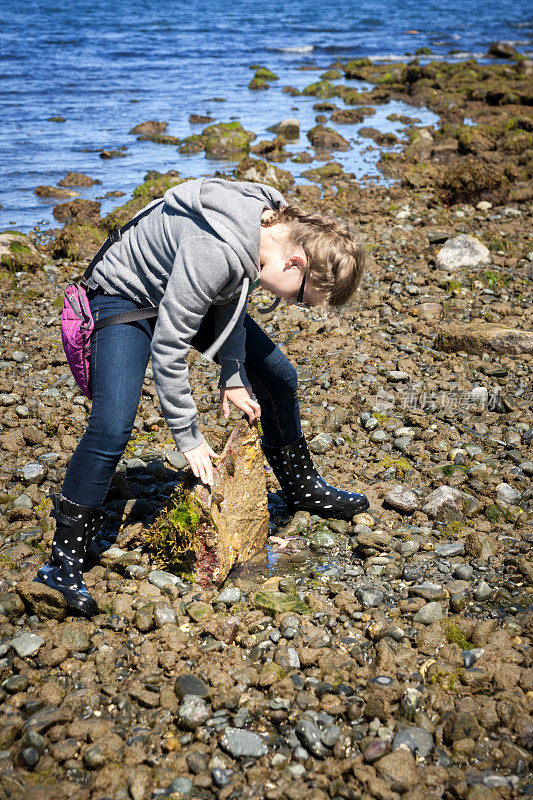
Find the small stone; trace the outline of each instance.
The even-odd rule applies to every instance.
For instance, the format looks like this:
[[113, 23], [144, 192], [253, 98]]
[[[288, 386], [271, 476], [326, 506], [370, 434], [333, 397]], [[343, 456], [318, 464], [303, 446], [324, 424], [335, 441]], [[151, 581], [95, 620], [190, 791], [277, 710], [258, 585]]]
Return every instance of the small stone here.
[[209, 718], [210, 714], [204, 699], [196, 695], [186, 695], [181, 706], [178, 708], [177, 717], [181, 726], [189, 730], [194, 730], [199, 727]]
[[341, 730], [338, 725], [330, 725], [325, 728], [321, 735], [321, 740], [324, 745], [329, 748], [333, 748], [339, 738]]
[[86, 768], [93, 770], [100, 769], [105, 763], [105, 758], [99, 746], [97, 745], [92, 745], [83, 753], [83, 762]]
[[386, 375], [388, 380], [395, 383], [400, 382], [405, 382], [409, 380], [409, 374], [403, 371], [397, 370], [387, 370]]
[[469, 650], [463, 650], [462, 655], [464, 664], [467, 669], [473, 667], [477, 660], [482, 656], [484, 652], [484, 648], [473, 648]]
[[480, 581], [476, 587], [474, 593], [474, 599], [478, 602], [484, 602], [490, 599], [493, 593], [492, 589], [489, 584], [484, 581]]
[[389, 490], [385, 495], [383, 499], [386, 503], [398, 511], [407, 513], [415, 511], [419, 508], [419, 499], [413, 492], [401, 485], [399, 485]]
[[27, 768], [31, 770], [36, 766], [40, 758], [40, 755], [37, 749], [33, 747], [28, 747], [21, 750], [22, 761]]
[[19, 657], [23, 658], [31, 656], [38, 652], [39, 649], [45, 644], [45, 640], [41, 637], [35, 634], [25, 632], [10, 640], [11, 645]]
[[193, 601], [186, 606], [186, 611], [194, 622], [199, 622], [213, 615], [213, 609], [211, 605], [202, 601]]
[[176, 469], [181, 470], [186, 468], [189, 463], [183, 453], [176, 451], [165, 451], [164, 454], [165, 460], [172, 466]]
[[319, 550], [326, 549], [328, 550], [334, 548], [337, 544], [337, 539], [335, 535], [328, 531], [318, 531], [310, 538], [310, 545], [312, 549]]
[[251, 602], [254, 607], [259, 608], [269, 613], [277, 613], [292, 612], [298, 614], [306, 614], [309, 610], [308, 606], [295, 595], [271, 591], [259, 590], [252, 595]]
[[228, 769], [216, 768], [211, 769], [211, 778], [214, 785], [218, 788], [223, 788], [229, 784], [232, 776], [234, 774], [233, 770]]
[[292, 669], [300, 669], [300, 662], [297, 651], [291, 647], [277, 647], [274, 658], [275, 663], [279, 666], [286, 672]]
[[177, 696], [183, 699], [185, 696], [194, 695], [203, 698], [209, 697], [209, 686], [202, 680], [195, 675], [186, 673], [176, 677], [174, 686]]
[[469, 581], [473, 574], [473, 567], [468, 564], [460, 564], [455, 568], [453, 573], [453, 577], [458, 580]]
[[241, 593], [239, 589], [235, 587], [230, 587], [228, 586], [222, 590], [216, 599], [216, 602], [228, 606], [230, 606], [241, 601]]
[[437, 269], [444, 270], [453, 270], [462, 267], [471, 267], [484, 266], [490, 264], [490, 253], [487, 247], [474, 237], [470, 235], [460, 234], [447, 240], [445, 245], [437, 254], [435, 261]]
[[363, 758], [366, 763], [373, 764], [391, 751], [391, 743], [390, 739], [381, 739], [377, 738], [368, 744], [363, 754]]
[[320, 728], [310, 720], [302, 719], [296, 724], [295, 731], [298, 738], [306, 749], [314, 756], [322, 758], [328, 753], [321, 741], [321, 733]]
[[157, 627], [160, 628], [167, 623], [176, 624], [178, 619], [177, 613], [169, 603], [163, 600], [164, 601], [157, 601], [154, 605], [153, 613], [154, 621]]
[[33, 502], [29, 496], [25, 494], [21, 494], [14, 500], [13, 505], [14, 508], [20, 508], [33, 509]]
[[369, 608], [378, 606], [384, 600], [384, 592], [380, 590], [369, 587], [359, 587], [356, 591], [357, 598], [364, 608]]
[[507, 483], [500, 483], [496, 488], [496, 499], [501, 502], [511, 505], [519, 504], [521, 498], [521, 494]]
[[29, 685], [29, 679], [24, 675], [13, 675], [5, 680], [2, 684], [2, 688], [6, 691], [12, 694], [19, 692], [25, 692]]
[[439, 487], [429, 494], [424, 501], [421, 510], [431, 518], [441, 521], [460, 521], [463, 517], [463, 505], [471, 496], [454, 487], [444, 485]]
[[268, 748], [260, 736], [254, 732], [230, 727], [225, 728], [221, 741], [221, 745], [229, 754], [235, 758], [259, 758], [267, 754]]
[[153, 585], [162, 590], [166, 585], [181, 585], [181, 580], [176, 575], [163, 571], [156, 570], [149, 573], [148, 577], [148, 581]]
[[435, 555], [442, 558], [450, 558], [456, 556], [462, 555], [464, 551], [464, 541], [455, 541], [457, 542], [447, 543], [436, 547], [434, 551]]
[[22, 363], [28, 360], [28, 354], [22, 351], [14, 351], [11, 355], [11, 359], [17, 363]]
[[413, 585], [408, 588], [408, 595], [411, 597], [420, 597], [428, 602], [446, 599], [447, 595], [446, 590], [440, 585], [428, 582]]
[[309, 441], [308, 447], [311, 452], [315, 454], [322, 454], [328, 452], [331, 448], [333, 443], [333, 439], [331, 435], [326, 433], [320, 433]]
[[185, 795], [191, 795], [194, 785], [192, 781], [188, 778], [184, 777], [178, 777], [172, 781], [169, 787], [169, 792], [174, 793]]
[[441, 605], [437, 602], [429, 602], [418, 611], [413, 617], [413, 622], [426, 625], [430, 625], [435, 622], [441, 619], [443, 615]]
[[434, 744], [433, 737], [431, 733], [423, 728], [414, 726], [399, 730], [394, 738], [392, 746], [393, 751], [403, 746], [407, 746], [413, 753], [416, 753], [423, 758], [427, 758], [433, 750]]
[[468, 599], [465, 593], [453, 593], [450, 597], [450, 610], [454, 613], [459, 613], [463, 611], [466, 607], [467, 601]]
[[15, 470], [14, 475], [15, 480], [19, 480], [27, 485], [40, 484], [44, 481], [48, 473], [47, 468], [42, 464], [35, 462], [23, 466]]

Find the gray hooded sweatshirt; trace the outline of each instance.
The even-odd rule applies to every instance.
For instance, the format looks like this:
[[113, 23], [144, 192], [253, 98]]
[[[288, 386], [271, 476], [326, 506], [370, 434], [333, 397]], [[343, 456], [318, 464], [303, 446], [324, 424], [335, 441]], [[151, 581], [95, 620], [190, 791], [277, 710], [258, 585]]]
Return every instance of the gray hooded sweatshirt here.
[[249, 287], [259, 278], [260, 222], [264, 208], [274, 209], [287, 204], [280, 192], [266, 184], [228, 181], [220, 178], [201, 178], [187, 181], [166, 191], [163, 199], [149, 204], [154, 209], [111, 246], [94, 270], [88, 283], [91, 288], [99, 287], [108, 294], [118, 294], [143, 305], [160, 305], [151, 346], [153, 372], [162, 412], [172, 433], [178, 450], [186, 451], [200, 444], [204, 438], [195, 423], [197, 410], [191, 394], [186, 358], [192, 340], [209, 308], [213, 304], [216, 342], [203, 354], [211, 360], [217, 351], [221, 369], [219, 386], [230, 387], [249, 385], [244, 368], [245, 352], [245, 331], [243, 324]]

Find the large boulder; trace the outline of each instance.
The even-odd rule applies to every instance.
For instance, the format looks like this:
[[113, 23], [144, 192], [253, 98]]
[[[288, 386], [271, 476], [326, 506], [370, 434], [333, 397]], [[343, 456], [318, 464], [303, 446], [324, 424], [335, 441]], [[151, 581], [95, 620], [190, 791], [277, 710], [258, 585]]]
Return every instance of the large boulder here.
[[442, 328], [438, 333], [434, 345], [435, 349], [447, 352], [455, 352], [462, 351], [477, 355], [485, 353], [510, 354], [511, 355], [527, 353], [533, 353], [533, 333], [529, 331], [504, 327], [496, 324], [474, 322], [465, 324], [452, 324]]
[[17, 231], [6, 231], [0, 234], [0, 268], [14, 272], [23, 271], [33, 271], [43, 266], [44, 262], [43, 256], [37, 249], [29, 237], [26, 235]]

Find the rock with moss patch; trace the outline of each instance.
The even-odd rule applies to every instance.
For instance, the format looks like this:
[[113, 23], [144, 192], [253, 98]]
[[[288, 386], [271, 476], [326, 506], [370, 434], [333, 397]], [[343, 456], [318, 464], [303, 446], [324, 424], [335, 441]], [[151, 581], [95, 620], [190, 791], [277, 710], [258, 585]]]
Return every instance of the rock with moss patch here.
[[43, 266], [45, 262], [44, 258], [27, 235], [16, 231], [7, 231], [0, 234], [0, 265], [8, 270], [13, 272], [26, 271], [34, 271]]
[[289, 612], [300, 614], [305, 614], [309, 612], [309, 607], [296, 596], [275, 591], [259, 590], [252, 595], [251, 600], [252, 605], [269, 613], [273, 614]]
[[261, 160], [252, 158], [247, 158], [242, 161], [235, 171], [235, 177], [239, 180], [266, 183], [278, 189], [283, 193], [294, 184], [294, 177], [287, 171]]
[[250, 142], [256, 138], [256, 134], [243, 128], [240, 122], [234, 120], [234, 122], [214, 124], [205, 128], [202, 133], [205, 141], [205, 151], [207, 156], [213, 158], [225, 158], [248, 152], [250, 146]]

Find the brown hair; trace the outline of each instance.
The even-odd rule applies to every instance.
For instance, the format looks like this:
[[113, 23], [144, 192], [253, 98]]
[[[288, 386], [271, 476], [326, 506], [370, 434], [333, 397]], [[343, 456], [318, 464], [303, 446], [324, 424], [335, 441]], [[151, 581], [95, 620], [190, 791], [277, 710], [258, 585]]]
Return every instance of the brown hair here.
[[261, 221], [262, 226], [269, 227], [278, 223], [286, 225], [288, 229], [288, 236], [293, 243], [303, 245], [310, 261], [306, 273], [316, 291], [323, 292], [328, 305], [336, 307], [346, 304], [356, 291], [360, 282], [365, 262], [365, 250], [359, 237], [351, 231], [347, 225], [319, 213], [307, 213], [295, 205], [288, 205], [275, 210], [271, 216]]

